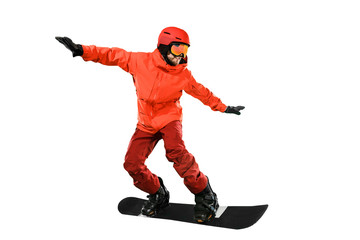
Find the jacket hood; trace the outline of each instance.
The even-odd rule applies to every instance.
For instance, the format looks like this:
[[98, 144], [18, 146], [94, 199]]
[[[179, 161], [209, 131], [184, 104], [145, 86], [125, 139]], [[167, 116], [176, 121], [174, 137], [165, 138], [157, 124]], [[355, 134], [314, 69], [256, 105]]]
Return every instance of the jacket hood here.
[[155, 65], [163, 70], [168, 72], [172, 72], [177, 73], [175, 72], [180, 72], [184, 71], [187, 67], [187, 59], [186, 57], [185, 62], [180, 64], [176, 66], [172, 66], [166, 63], [166, 62], [158, 49], [155, 49], [152, 54], [152, 58]]

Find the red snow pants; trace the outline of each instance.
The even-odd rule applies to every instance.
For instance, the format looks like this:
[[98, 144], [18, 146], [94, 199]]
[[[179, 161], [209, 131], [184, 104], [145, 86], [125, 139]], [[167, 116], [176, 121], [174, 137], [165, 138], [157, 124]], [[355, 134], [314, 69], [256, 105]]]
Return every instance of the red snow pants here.
[[158, 177], [149, 170], [145, 164], [146, 160], [160, 139], [163, 139], [168, 161], [172, 162], [174, 167], [177, 172], [184, 180], [184, 184], [192, 193], [196, 194], [204, 190], [207, 185], [207, 177], [200, 171], [193, 155], [186, 150], [182, 137], [182, 125], [180, 121], [172, 121], [156, 133], [152, 134], [137, 129], [131, 139], [128, 148], [125, 158], [124, 167], [133, 179], [135, 187], [150, 194], [155, 194], [160, 187], [160, 183]]

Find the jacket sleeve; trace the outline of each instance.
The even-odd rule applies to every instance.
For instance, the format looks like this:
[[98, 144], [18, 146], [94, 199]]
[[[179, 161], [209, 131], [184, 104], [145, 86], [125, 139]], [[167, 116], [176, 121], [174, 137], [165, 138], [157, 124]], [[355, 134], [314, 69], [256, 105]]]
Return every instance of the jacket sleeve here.
[[209, 106], [212, 110], [216, 111], [225, 112], [227, 106], [217, 97], [208, 89], [201, 84], [197, 82], [196, 81], [192, 75], [191, 75], [188, 83], [185, 87], [184, 91], [190, 95], [198, 99], [205, 105]]
[[110, 66], [118, 66], [120, 67], [127, 72], [131, 72], [131, 73], [135, 71], [134, 67], [135, 69], [134, 53], [125, 51], [125, 50], [120, 48], [116, 48], [98, 47], [93, 45], [89, 46], [82, 45], [84, 53], [81, 57], [86, 61], [91, 61], [99, 63]]

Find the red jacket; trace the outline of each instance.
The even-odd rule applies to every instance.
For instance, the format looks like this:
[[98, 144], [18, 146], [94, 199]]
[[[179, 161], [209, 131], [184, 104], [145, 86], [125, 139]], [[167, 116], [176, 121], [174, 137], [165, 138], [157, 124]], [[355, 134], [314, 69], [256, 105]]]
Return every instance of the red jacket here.
[[119, 48], [110, 48], [91, 46], [83, 46], [84, 53], [82, 57], [86, 61], [92, 61], [111, 66], [118, 66], [133, 76], [134, 84], [136, 88], [138, 107], [138, 122], [137, 126], [140, 130], [151, 133], [155, 133], [172, 121], [177, 120], [182, 120], [182, 108], [179, 100], [183, 91], [198, 99], [204, 104], [210, 106], [212, 110], [224, 112], [227, 107], [212, 92], [199, 83], [197, 83], [191, 73], [187, 68], [187, 63], [181, 64], [174, 66], [168, 65], [164, 60], [157, 48], [153, 53], [133, 52], [128, 52]]

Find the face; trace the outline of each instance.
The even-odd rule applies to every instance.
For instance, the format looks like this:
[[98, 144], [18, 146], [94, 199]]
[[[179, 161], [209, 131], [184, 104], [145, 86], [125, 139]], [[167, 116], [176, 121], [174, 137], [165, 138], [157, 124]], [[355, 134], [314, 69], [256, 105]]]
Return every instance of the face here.
[[172, 64], [172, 65], [176, 66], [179, 65], [182, 58], [181, 56], [175, 57], [177, 56], [175, 56], [169, 52], [168, 53], [167, 57]]

